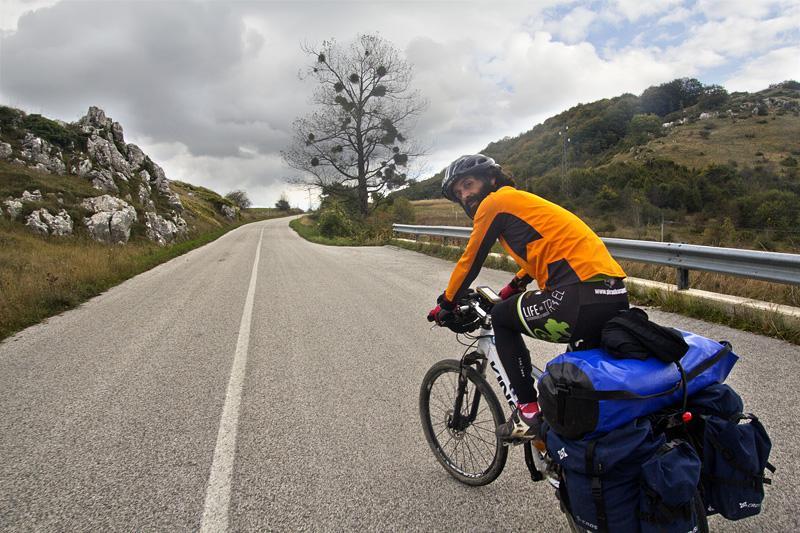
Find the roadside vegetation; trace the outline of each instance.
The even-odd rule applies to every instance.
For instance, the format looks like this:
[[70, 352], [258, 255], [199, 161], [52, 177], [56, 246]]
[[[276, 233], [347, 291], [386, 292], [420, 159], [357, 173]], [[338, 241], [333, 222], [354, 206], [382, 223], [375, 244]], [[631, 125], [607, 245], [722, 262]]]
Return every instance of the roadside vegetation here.
[[244, 212], [238, 222], [211, 227], [203, 224], [203, 229], [187, 240], [163, 247], [146, 239], [131, 240], [128, 244], [110, 246], [96, 242], [86, 236], [77, 236], [69, 238], [47, 237], [36, 235], [5, 217], [0, 217], [0, 328], [1, 340], [29, 326], [74, 307], [124, 281], [178, 256], [215, 240], [229, 231], [247, 223], [287, 215], [286, 211], [267, 214]]
[[[800, 82], [787, 81], [755, 93], [728, 93], [720, 86], [705, 86], [693, 79], [681, 79], [647, 89], [641, 96], [628, 94], [576, 106], [548, 119], [525, 133], [491, 143], [479, 151], [494, 158], [515, 176], [519, 188], [531, 191], [578, 214], [605, 236], [660, 240], [663, 220], [664, 240], [785, 252], [800, 252]], [[392, 195], [430, 201], [440, 198], [441, 172]], [[451, 225], [460, 215], [451, 208], [441, 212]]]
[[0, 202], [8, 196], [19, 196], [23, 190], [39, 190], [43, 196], [40, 201], [26, 202], [19, 216], [14, 221], [4, 214], [0, 216], [0, 339], [79, 304], [121, 282], [164, 262], [214, 240], [229, 231], [246, 223], [299, 213], [299, 210], [256, 209], [240, 209], [234, 221], [219, 214], [221, 205], [234, 207], [235, 203], [208, 189], [177, 181], [171, 183], [172, 190], [178, 194], [185, 209], [182, 214], [187, 224], [187, 236], [172, 245], [160, 246], [146, 237], [144, 225], [139, 221], [132, 225], [130, 239], [126, 245], [106, 245], [92, 240], [81, 224], [76, 223], [74, 236], [43, 236], [32, 233], [21, 221], [34, 209], [47, 208], [54, 212], [64, 208], [76, 222], [87, 214], [79, 205], [82, 198], [98, 195], [88, 181], [73, 175], [49, 175], [18, 165], [0, 163]]
[[[666, 293], [657, 290], [633, 287], [629, 285], [629, 295], [633, 304], [643, 306], [654, 306], [666, 311], [721, 324], [745, 331], [766, 335], [800, 345], [800, 322], [790, 321], [775, 313], [762, 312], [743, 308], [732, 313], [711, 303], [699, 300], [677, 292]], [[410, 242], [403, 240], [393, 240], [393, 245], [406, 249], [455, 262], [463, 252], [464, 248], [440, 243]], [[507, 260], [491, 257], [485, 263], [485, 267], [516, 273], [518, 269], [515, 264]], [[622, 265], [631, 276], [629, 262]], [[770, 284], [748, 280], [759, 283], [781, 287], [776, 284]]]
[[[800, 122], [800, 83], [789, 80], [755, 93], [729, 93], [718, 85], [704, 85], [696, 79], [683, 78], [646, 89], [640, 96], [629, 94], [576, 106], [544, 121], [525, 133], [492, 142], [480, 151], [494, 158], [515, 176], [518, 188], [531, 191], [576, 213], [601, 236], [796, 253], [800, 252]], [[372, 198], [369, 216], [352, 207], [355, 189], [320, 185], [324, 199], [319, 211], [309, 218], [296, 221], [292, 225], [305, 238], [327, 244], [352, 245], [396, 243], [401, 246], [452, 260], [459, 258], [464, 241], [436, 239], [433, 246], [391, 240], [389, 221], [432, 225], [471, 226], [471, 222], [460, 207], [441, 198], [441, 172], [401, 190]], [[800, 307], [800, 290], [796, 287], [694, 271], [690, 273], [691, 288]], [[728, 316], [727, 311], [704, 312], [701, 317], [786, 339], [794, 338], [791, 328], [768, 316]], [[674, 269], [624, 261], [623, 266], [630, 276], [670, 283], [676, 282]], [[641, 293], [639, 299], [696, 317], [703, 305], [676, 294], [660, 302], [654, 295]], [[514, 267], [502, 260], [491, 266], [512, 271]], [[391, 212], [401, 204], [402, 216]]]

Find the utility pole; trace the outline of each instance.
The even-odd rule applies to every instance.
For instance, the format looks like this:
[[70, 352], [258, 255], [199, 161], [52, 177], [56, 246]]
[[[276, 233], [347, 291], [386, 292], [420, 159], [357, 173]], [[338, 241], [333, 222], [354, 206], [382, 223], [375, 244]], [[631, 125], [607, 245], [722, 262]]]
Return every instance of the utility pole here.
[[566, 179], [567, 169], [567, 146], [572, 140], [567, 136], [569, 127], [566, 124], [563, 129], [558, 132], [559, 136], [562, 138], [562, 159], [561, 163], [562, 183], [562, 194], [566, 197], [568, 193], [567, 178]]

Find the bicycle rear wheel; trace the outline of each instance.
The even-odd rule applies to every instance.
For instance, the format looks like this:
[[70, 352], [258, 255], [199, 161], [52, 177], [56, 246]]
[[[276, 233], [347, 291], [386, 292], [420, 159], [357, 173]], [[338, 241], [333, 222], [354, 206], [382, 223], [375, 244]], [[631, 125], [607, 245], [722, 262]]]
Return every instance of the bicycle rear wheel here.
[[507, 460], [508, 450], [496, 437], [494, 428], [505, 421], [504, 413], [496, 396], [487, 382], [477, 371], [470, 367], [465, 367], [467, 381], [460, 411], [462, 417], [468, 417], [476, 406], [474, 419], [467, 419], [462, 427], [454, 428], [452, 424], [461, 368], [460, 362], [456, 360], [444, 360], [437, 363], [426, 373], [420, 390], [419, 405], [421, 420], [426, 439], [437, 459], [447, 472], [462, 483], [474, 486], [481, 486], [493, 482], [502, 471]]

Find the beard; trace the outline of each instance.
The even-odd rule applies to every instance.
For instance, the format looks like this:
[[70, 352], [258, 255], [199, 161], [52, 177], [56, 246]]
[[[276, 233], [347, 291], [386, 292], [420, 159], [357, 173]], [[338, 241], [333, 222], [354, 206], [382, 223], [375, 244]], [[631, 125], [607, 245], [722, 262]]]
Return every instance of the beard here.
[[483, 181], [481, 188], [477, 193], [467, 197], [461, 205], [469, 218], [473, 219], [481, 202], [492, 192], [494, 192], [494, 188], [486, 181]]

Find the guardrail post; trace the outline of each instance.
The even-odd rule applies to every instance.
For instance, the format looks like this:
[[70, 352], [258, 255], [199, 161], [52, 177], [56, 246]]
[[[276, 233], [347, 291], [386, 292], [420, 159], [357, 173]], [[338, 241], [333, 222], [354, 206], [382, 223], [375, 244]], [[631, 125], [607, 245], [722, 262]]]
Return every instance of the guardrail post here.
[[689, 289], [689, 270], [685, 268], [676, 268], [677, 278], [677, 290], [684, 290]]

